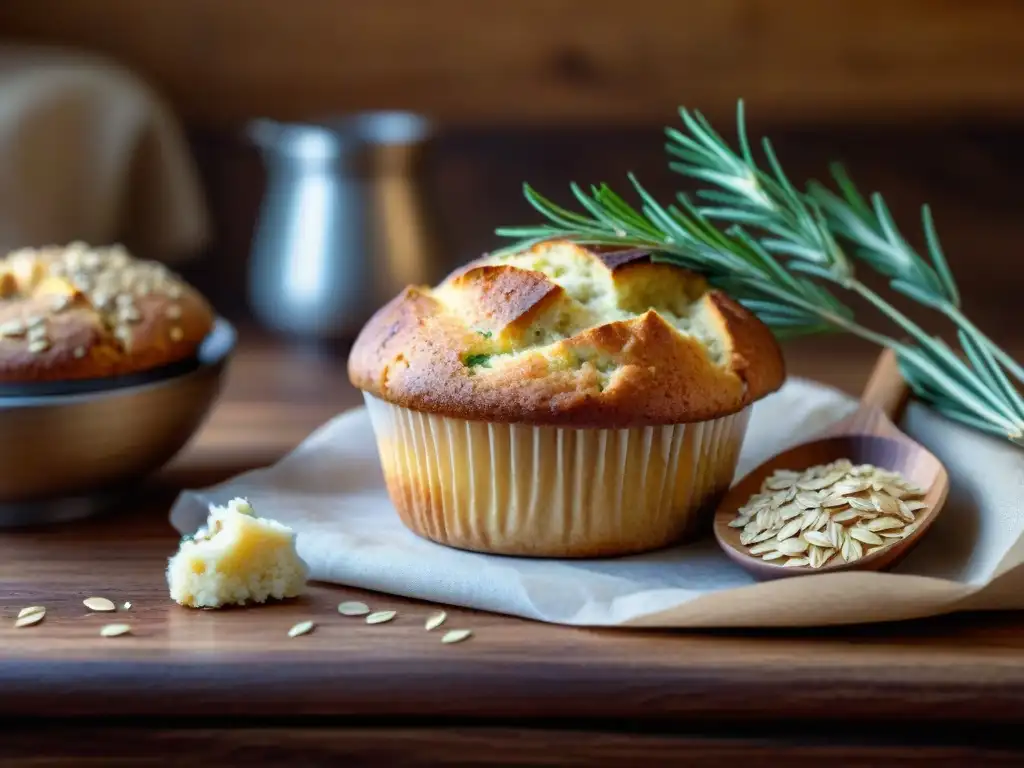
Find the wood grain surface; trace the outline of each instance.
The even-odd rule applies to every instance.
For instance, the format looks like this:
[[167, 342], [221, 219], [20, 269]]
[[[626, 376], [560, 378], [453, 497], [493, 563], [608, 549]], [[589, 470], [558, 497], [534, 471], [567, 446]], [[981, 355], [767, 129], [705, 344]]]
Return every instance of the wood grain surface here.
[[61, 738], [45, 737], [51, 732], [29, 726], [5, 737], [8, 754], [32, 755], [5, 759], [4, 765], [19, 768], [87, 763], [106, 766], [194, 765], [213, 766], [291, 765], [444, 766], [585, 766], [678, 765], [722, 768], [752, 761], [755, 766], [767, 765], [766, 760], [795, 768], [820, 768], [823, 764], [856, 768], [962, 768], [966, 766], [1020, 766], [1021, 754], [1010, 746], [980, 739], [975, 743], [919, 745], [862, 743], [846, 734], [823, 733], [802, 741], [765, 734], [757, 737], [600, 733], [566, 729], [511, 727], [398, 727], [385, 730], [366, 726], [293, 728], [258, 724], [227, 729], [161, 726], [153, 729], [81, 726], [61, 730]]
[[142, 4], [114, 0], [6, 0], [0, 6], [0, 28], [7, 39], [69, 45], [98, 51], [126, 64], [154, 84], [191, 123], [225, 124], [260, 115], [302, 120], [355, 109], [396, 108], [420, 110], [440, 119], [516, 123], [663, 121], [682, 102], [731, 118], [736, 97], [745, 96], [757, 116], [870, 123], [881, 118], [1007, 117], [1024, 113], [1024, 6], [1015, 1], [857, 0], [635, 0], [627, 5], [615, 0], [520, 0], [516, 3], [455, 0], [364, 2], [360, 0], [148, 0]]
[[[1013, 764], [1013, 728], [1024, 723], [1024, 619], [1007, 614], [975, 614], [901, 624], [804, 632], [620, 632], [564, 628], [452, 608], [447, 626], [474, 629], [472, 640], [447, 647], [422, 625], [435, 606], [333, 586], [316, 586], [300, 601], [252, 609], [203, 612], [181, 608], [168, 601], [162, 569], [177, 541], [165, 517], [178, 488], [206, 484], [279, 457], [328, 417], [358, 402], [343, 376], [343, 358], [337, 353], [303, 350], [248, 335], [229, 377], [224, 400], [192, 447], [122, 512], [54, 529], [0, 532], [0, 712], [18, 731], [0, 745], [5, 764], [52, 764], [85, 753], [105, 764], [143, 764], [158, 751], [218, 757], [212, 764], [271, 764], [290, 748], [317, 760], [345, 758], [363, 764], [459, 764], [554, 764], [612, 764], [624, 754], [662, 762], [684, 749], [698, 766], [777, 753], [796, 766], [840, 757], [852, 765], [954, 765], [958, 759], [985, 765]], [[855, 392], [865, 383], [872, 352], [838, 340], [819, 340], [790, 347], [791, 370]], [[336, 604], [345, 599], [365, 599], [373, 608], [398, 610], [395, 621], [377, 627], [337, 615]], [[11, 621], [22, 606], [46, 605], [46, 620], [34, 627], [14, 629]], [[81, 603], [92, 594], [133, 605], [114, 614], [90, 614]], [[84, 747], [72, 737], [85, 718], [104, 717], [108, 727]], [[113, 620], [132, 624], [132, 636], [99, 638], [99, 627]], [[290, 640], [287, 629], [304, 618], [319, 622], [312, 634]], [[956, 730], [967, 724], [987, 730], [983, 748], [978, 737]], [[876, 733], [864, 725], [851, 738], [849, 722], [888, 724]], [[929, 738], [925, 727], [944, 723], [942, 738]]]

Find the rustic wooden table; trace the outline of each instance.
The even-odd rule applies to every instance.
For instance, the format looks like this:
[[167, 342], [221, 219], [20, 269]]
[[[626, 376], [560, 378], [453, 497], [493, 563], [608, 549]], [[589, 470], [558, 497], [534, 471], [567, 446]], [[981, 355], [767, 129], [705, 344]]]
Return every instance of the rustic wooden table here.
[[[99, 765], [141, 765], [167, 761], [206, 765], [321, 764], [643, 764], [729, 765], [771, 758], [789, 766], [819, 765], [1021, 765], [1014, 738], [1024, 722], [1024, 616], [969, 614], [896, 625], [810, 632], [720, 633], [617, 632], [570, 629], [453, 609], [451, 624], [475, 628], [472, 641], [444, 647], [421, 629], [432, 606], [338, 587], [316, 586], [300, 601], [250, 610], [199, 612], [181, 608], [168, 601], [162, 569], [177, 540], [165, 518], [177, 490], [215, 482], [243, 469], [271, 462], [330, 416], [359, 402], [344, 376], [344, 355], [249, 339], [235, 360], [223, 400], [196, 441], [123, 513], [58, 528], [0, 533], [0, 707], [6, 726], [0, 749], [3, 765], [63, 765], [86, 756]], [[855, 393], [863, 385], [874, 350], [851, 341], [818, 339], [788, 345], [791, 374], [814, 377]], [[130, 637], [100, 639], [97, 632], [111, 615], [88, 614], [80, 601], [91, 594], [133, 604], [117, 617], [134, 627]], [[400, 612], [394, 623], [372, 626], [337, 616], [336, 603], [354, 597]], [[16, 630], [10, 621], [21, 606], [45, 604], [48, 617], [36, 627]], [[306, 617], [321, 621], [314, 634], [289, 640], [286, 629]]]

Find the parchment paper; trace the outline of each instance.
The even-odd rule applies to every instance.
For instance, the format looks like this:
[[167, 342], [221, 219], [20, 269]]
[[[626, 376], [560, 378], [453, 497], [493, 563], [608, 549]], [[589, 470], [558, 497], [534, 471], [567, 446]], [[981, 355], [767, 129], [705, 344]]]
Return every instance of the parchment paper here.
[[[207, 504], [245, 495], [260, 515], [277, 519], [298, 531], [298, 548], [316, 580], [568, 625], [655, 627], [748, 627], [832, 625], [913, 618], [966, 609], [1024, 609], [1024, 451], [947, 420], [913, 402], [901, 426], [945, 462], [952, 484], [946, 507], [912, 554], [894, 572], [818, 574], [758, 583], [721, 554], [714, 539], [632, 558], [582, 561], [528, 560], [456, 551], [421, 539], [404, 528], [387, 498], [368, 415], [361, 408], [342, 414], [316, 431], [298, 448], [273, 467], [252, 471], [211, 489], [182, 493], [171, 513], [172, 524], [182, 533], [193, 531], [205, 518]], [[781, 391], [756, 404], [736, 477], [772, 455], [811, 436], [855, 408], [855, 401], [838, 392], [806, 381], [792, 379]]]

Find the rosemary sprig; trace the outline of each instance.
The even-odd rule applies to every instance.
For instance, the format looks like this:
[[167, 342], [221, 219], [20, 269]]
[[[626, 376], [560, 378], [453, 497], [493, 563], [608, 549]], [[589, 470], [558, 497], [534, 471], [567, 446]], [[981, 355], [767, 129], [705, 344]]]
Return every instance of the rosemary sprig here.
[[[896, 351], [906, 379], [917, 396], [951, 418], [1024, 445], [1024, 399], [1007, 374], [1024, 382], [1024, 369], [980, 331], [961, 311], [959, 292], [938, 240], [928, 207], [922, 213], [930, 262], [921, 257], [898, 231], [881, 195], [873, 194], [869, 205], [839, 166], [832, 170], [840, 195], [815, 182], [800, 192], [788, 180], [768, 138], [761, 141], [768, 170], [757, 164], [749, 143], [741, 101], [738, 107], [738, 152], [733, 150], [700, 113], [680, 109], [684, 130], [667, 129], [670, 168], [702, 183], [695, 205], [685, 194], [677, 195], [676, 204], [660, 205], [631, 174], [629, 178], [641, 202], [637, 210], [605, 184], [585, 190], [573, 183], [571, 189], [585, 215], [560, 207], [525, 184], [525, 198], [548, 221], [545, 225], [499, 229], [497, 234], [519, 239], [510, 249], [557, 237], [581, 243], [646, 248], [657, 258], [701, 272], [761, 317], [780, 336], [837, 331], [849, 332]], [[854, 265], [859, 261], [886, 276], [895, 292], [943, 313], [957, 325], [962, 357], [941, 339], [933, 336], [857, 278]], [[827, 286], [860, 296], [910, 338], [905, 341], [863, 326]]]
[[815, 181], [809, 185], [810, 193], [825, 211], [829, 225], [841, 238], [855, 247], [859, 257], [890, 278], [893, 289], [920, 303], [938, 310], [955, 323], [960, 331], [981, 345], [1020, 382], [1024, 382], [1024, 369], [971, 322], [961, 311], [959, 291], [942, 250], [929, 206], [923, 205], [921, 211], [923, 229], [930, 257], [934, 266], [927, 263], [901, 235], [881, 195], [877, 193], [870, 196], [870, 206], [840, 164], [833, 164], [832, 175], [842, 193], [841, 197]]

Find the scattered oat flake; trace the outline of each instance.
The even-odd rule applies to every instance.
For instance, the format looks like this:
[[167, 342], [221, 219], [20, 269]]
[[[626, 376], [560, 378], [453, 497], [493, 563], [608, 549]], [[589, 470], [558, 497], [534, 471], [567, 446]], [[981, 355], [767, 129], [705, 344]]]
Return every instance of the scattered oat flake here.
[[871, 493], [870, 498], [877, 511], [884, 514], [895, 514], [898, 510], [898, 500], [879, 491]]
[[798, 491], [796, 487], [793, 487], [786, 490], [777, 492], [772, 498], [773, 502], [777, 504], [785, 504], [793, 501]]
[[844, 536], [843, 527], [833, 520], [828, 524], [826, 532], [830, 542], [830, 546], [836, 548], [841, 547]]
[[831, 490], [836, 496], [843, 496], [850, 495], [862, 492], [868, 489], [869, 483], [862, 480], [849, 480], [836, 483]]
[[826, 548], [814, 547], [810, 552], [810, 563], [813, 568], [821, 568], [833, 557], [837, 550], [834, 548]]
[[833, 494], [824, 499], [821, 503], [820, 506], [824, 508], [835, 508], [848, 506], [848, 501], [842, 494]]
[[795, 504], [800, 507], [807, 509], [815, 509], [821, 506], [821, 500], [816, 493], [810, 492], [803, 492], [796, 495], [795, 500]]
[[818, 510], [816, 509], [806, 511], [801, 518], [801, 530], [805, 530], [812, 527], [818, 519]]
[[83, 604], [92, 611], [101, 612], [109, 612], [117, 610], [115, 604], [107, 598], [99, 597], [90, 597], [83, 600]]
[[796, 503], [792, 503], [779, 508], [778, 513], [782, 521], [790, 521], [801, 516], [803, 513], [804, 507]]
[[856, 519], [860, 517], [860, 513], [856, 510], [852, 509], [845, 509], [831, 516], [831, 522], [836, 523], [848, 522]]
[[883, 543], [883, 539], [875, 533], [865, 528], [855, 527], [849, 530], [849, 533], [852, 537], [865, 544], [872, 545], [879, 545]]
[[881, 490], [890, 496], [896, 499], [901, 499], [908, 495], [908, 492], [903, 488], [899, 486], [891, 484], [887, 484], [883, 486]]
[[289, 629], [288, 636], [292, 638], [310, 633], [315, 628], [315, 621], [307, 620], [298, 623]]
[[847, 500], [850, 506], [854, 509], [864, 512], [872, 512], [876, 510], [875, 506], [870, 499], [867, 499], [859, 497], [848, 497]]
[[132, 604], [130, 601], [126, 601], [123, 605], [123, 609], [126, 610], [130, 610], [132, 606]]
[[803, 490], [812, 491], [822, 490], [833, 484], [827, 477], [825, 478], [813, 478], [798, 482], [797, 487]]
[[905, 523], [897, 517], [881, 517], [867, 521], [864, 527], [869, 531], [878, 532], [902, 527]]
[[809, 544], [826, 548], [831, 546], [831, 539], [825, 534], [818, 531], [806, 531], [803, 535], [804, 540]]
[[115, 637], [131, 633], [131, 627], [127, 624], [118, 623], [116, 624], [108, 624], [102, 627], [100, 631], [100, 636], [108, 638]]
[[841, 552], [844, 559], [849, 562], [859, 559], [863, 556], [863, 549], [861, 543], [851, 536], [846, 536], [844, 542]]
[[440, 611], [428, 617], [425, 623], [425, 629], [429, 631], [435, 629], [443, 624], [447, 620], [447, 615], [445, 611]]
[[339, 604], [337, 608], [339, 614], [346, 616], [365, 616], [371, 612], [367, 604], [357, 601], [347, 601]]
[[773, 476], [779, 479], [786, 479], [795, 480], [801, 476], [800, 471], [780, 469], [774, 472]]
[[915, 521], [914, 511], [908, 508], [902, 500], [898, 500], [896, 513], [901, 520], [905, 523], [911, 523]]
[[46, 613], [46, 609], [41, 606], [31, 606], [21, 610], [14, 624], [15, 628], [21, 628], [37, 624], [42, 621]]
[[730, 525], [741, 530], [739, 538], [750, 554], [768, 561], [786, 559], [778, 565], [794, 567], [802, 560], [813, 568], [820, 568], [838, 553], [847, 563], [889, 546], [913, 532], [918, 521], [915, 513], [928, 507], [924, 501], [911, 498], [926, 493], [898, 473], [868, 464], [856, 465], [845, 459], [800, 470], [777, 470], [763, 481], [760, 491], [749, 498]]
[[779, 541], [783, 541], [799, 534], [801, 529], [802, 521], [799, 519], [794, 519], [785, 524], [778, 533], [777, 538]]
[[801, 538], [792, 539], [792, 538], [778, 543], [777, 550], [785, 555], [799, 555], [806, 551], [809, 545], [808, 541]]
[[751, 543], [760, 543], [768, 540], [774, 538], [775, 535], [774, 532], [769, 529], [761, 532], [754, 536]]
[[457, 629], [448, 631], [444, 634], [441, 640], [442, 644], [451, 644], [461, 642], [471, 637], [472, 635], [472, 631], [467, 629]]
[[758, 555], [775, 550], [777, 542], [773, 538], [773, 540], [760, 543], [751, 547], [749, 551], [754, 555]]
[[397, 612], [392, 610], [380, 611], [372, 613], [366, 616], [366, 624], [378, 624], [388, 622], [395, 618]]
[[823, 555], [822, 554], [825, 550], [819, 547], [811, 547], [808, 551], [808, 557], [809, 565], [813, 568], [818, 568], [821, 564]]

